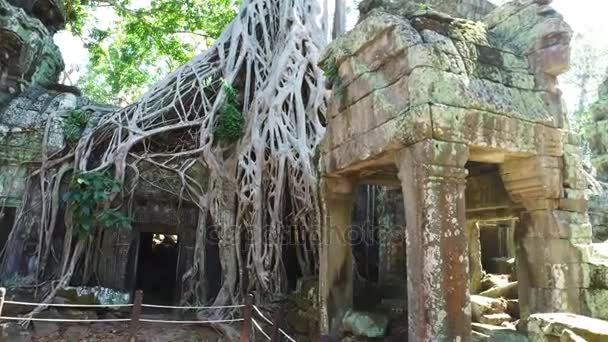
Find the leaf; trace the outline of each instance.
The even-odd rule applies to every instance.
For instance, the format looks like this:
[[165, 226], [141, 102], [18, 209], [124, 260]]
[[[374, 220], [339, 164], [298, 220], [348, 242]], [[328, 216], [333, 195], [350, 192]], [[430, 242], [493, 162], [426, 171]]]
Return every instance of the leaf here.
[[77, 181], [78, 185], [79, 184], [87, 185], [90, 184], [89, 180], [85, 178], [78, 178]]

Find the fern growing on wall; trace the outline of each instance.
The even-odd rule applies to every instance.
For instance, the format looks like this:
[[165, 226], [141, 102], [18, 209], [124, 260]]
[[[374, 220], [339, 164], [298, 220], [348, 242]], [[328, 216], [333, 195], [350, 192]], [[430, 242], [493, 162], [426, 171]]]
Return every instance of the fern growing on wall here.
[[73, 144], [77, 143], [80, 137], [90, 118], [90, 114], [83, 110], [78, 109], [69, 111], [63, 119], [62, 128], [64, 136], [68, 143]]
[[242, 137], [243, 133], [244, 120], [241, 111], [239, 110], [240, 104], [237, 90], [230, 84], [224, 81], [222, 87], [226, 96], [226, 100], [220, 111], [217, 125], [214, 134], [221, 140], [225, 142], [233, 142]]

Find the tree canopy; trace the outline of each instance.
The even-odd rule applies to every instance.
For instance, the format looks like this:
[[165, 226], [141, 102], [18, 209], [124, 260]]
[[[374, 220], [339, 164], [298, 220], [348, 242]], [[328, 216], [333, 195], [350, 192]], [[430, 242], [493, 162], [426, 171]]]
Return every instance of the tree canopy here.
[[[118, 105], [130, 102], [143, 93], [148, 86], [157, 81], [168, 72], [191, 59], [197, 52], [201, 52], [215, 40], [236, 14], [240, 0], [103, 0], [97, 1], [71, 0], [66, 2], [66, 13], [69, 28], [73, 34], [80, 36], [89, 52], [90, 58], [88, 69], [76, 85], [81, 88], [86, 96], [98, 102]], [[107, 9], [103, 13], [111, 13], [114, 18], [105, 25], [99, 25], [98, 10], [103, 8]], [[111, 18], [100, 18], [105, 21]]]

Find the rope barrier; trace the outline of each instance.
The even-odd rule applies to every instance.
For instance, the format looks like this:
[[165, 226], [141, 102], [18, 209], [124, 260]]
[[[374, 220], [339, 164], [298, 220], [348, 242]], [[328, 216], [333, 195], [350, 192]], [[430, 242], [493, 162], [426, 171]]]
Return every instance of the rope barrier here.
[[134, 304], [105, 304], [107, 305], [99, 304], [68, 304], [50, 303], [46, 304], [29, 302], [11, 301], [5, 300], [3, 304], [9, 304], [27, 306], [36, 306], [59, 307], [74, 307], [93, 308], [116, 307], [132, 307]]
[[55, 322], [71, 322], [75, 323], [88, 322], [127, 322], [132, 320], [128, 318], [122, 319], [65, 319], [43, 318], [36, 318], [20, 317], [0, 316], [0, 320], [28, 321], [32, 321]]
[[205, 321], [176, 321], [168, 320], [148, 319], [141, 318], [138, 320], [142, 322], [157, 323], [169, 323], [190, 324], [198, 324], [219, 323], [224, 323], [237, 322], [244, 321], [244, 319], [242, 318], [230, 319], [221, 320]]
[[279, 328], [279, 332], [290, 341], [292, 342], [296, 342], [296, 340], [287, 334], [284, 330]]
[[259, 308], [255, 305], [253, 305], [254, 310], [255, 310], [262, 319], [267, 323], [272, 326], [274, 325], [271, 320], [264, 316], [264, 315]]
[[[127, 322], [132, 320], [130, 318], [118, 319], [66, 319], [44, 318], [10, 317], [12, 316], [0, 316], [0, 320], [7, 320], [30, 321], [35, 321], [58, 322], [73, 322], [77, 323], [88, 322]], [[142, 322], [159, 323], [170, 323], [193, 324], [223, 323], [238, 322], [245, 320], [242, 318], [219, 320], [197, 321], [199, 320], [179, 321], [169, 320], [147, 319], [141, 318], [140, 321]]]
[[270, 336], [267, 335], [256, 320], [253, 318], [252, 317], [252, 321], [254, 325], [254, 327], [255, 327], [260, 331], [267, 340], [271, 340]]
[[[218, 309], [228, 309], [249, 307], [254, 309], [257, 314], [263, 321], [271, 326], [275, 325], [257, 306], [250, 303], [247, 305], [242, 304], [236, 305], [214, 306], [193, 306], [189, 307], [183, 306], [175, 306], [148, 304], [141, 303], [141, 299], [137, 302], [137, 306], [133, 304], [67, 304], [51, 303], [47, 304], [19, 301], [11, 301], [5, 300], [6, 289], [0, 287], [0, 314], [4, 304], [12, 305], [33, 306], [60, 307], [91, 308], [112, 308], [129, 307], [142, 309], [142, 307], [167, 309], [197, 310]], [[25, 321], [57, 322], [76, 323], [99, 322], [137, 322], [183, 324], [202, 324], [244, 322], [245, 318], [224, 319], [200, 321], [198, 320], [180, 320], [182, 321], [140, 318], [138, 313], [136, 317], [126, 318], [100, 319], [72, 319], [50, 318], [21, 317], [1, 316], [0, 320]], [[263, 329], [258, 321], [252, 317], [248, 316], [256, 329], [268, 340], [276, 339], [276, 329], [273, 333], [272, 339]], [[290, 336], [282, 329], [278, 328], [278, 331], [291, 342], [296, 342], [296, 340]]]
[[[19, 305], [26, 306], [37, 306], [60, 307], [84, 307], [94, 308], [117, 307], [132, 307], [134, 304], [70, 304], [50, 303], [46, 304], [29, 302], [13, 301], [4, 301], [5, 304]], [[165, 305], [145, 304], [141, 304], [142, 307], [156, 308], [173, 309], [197, 310], [204, 309], [218, 309], [237, 308], [241, 308], [245, 306], [241, 304], [239, 305], [211, 306], [169, 306]]]
[[[257, 314], [267, 323], [272, 326], [274, 326], [274, 325], [261, 311], [256, 305], [253, 305], [253, 307]], [[283, 329], [279, 328], [279, 332], [290, 341], [295, 342], [297, 341], [294, 339], [286, 333]]]
[[165, 305], [147, 304], [143, 304], [140, 306], [145, 307], [153, 308], [174, 309], [216, 309], [237, 308], [241, 308], [245, 306], [241, 304], [240, 305], [236, 305], [214, 306], [194, 306], [190, 307], [182, 306], [171, 306]]

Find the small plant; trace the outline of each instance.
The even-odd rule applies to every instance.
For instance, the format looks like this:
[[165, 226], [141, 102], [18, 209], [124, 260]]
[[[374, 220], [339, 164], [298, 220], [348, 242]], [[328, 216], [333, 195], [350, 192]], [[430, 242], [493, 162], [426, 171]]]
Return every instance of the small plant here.
[[79, 139], [90, 118], [90, 114], [83, 110], [78, 109], [68, 112], [64, 118], [62, 127], [64, 135], [67, 141], [71, 144], [77, 143]]
[[130, 219], [123, 213], [116, 209], [108, 208], [106, 205], [111, 196], [118, 193], [122, 190], [120, 183], [111, 177], [107, 173], [99, 172], [88, 172], [75, 175], [72, 180], [69, 187], [69, 191], [65, 194], [64, 198], [70, 206], [72, 217], [72, 222], [74, 229], [74, 233], [81, 238], [87, 237], [92, 231], [94, 226], [98, 226], [104, 228], [130, 228], [131, 224]]
[[338, 69], [338, 68], [335, 62], [334, 63], [330, 63], [330, 64], [324, 71], [324, 75], [327, 79], [328, 81], [333, 82], [339, 78]]
[[324, 75], [327, 79], [327, 80], [333, 84], [334, 94], [337, 98], [341, 98], [343, 93], [344, 87], [342, 80], [339, 75], [337, 63], [335, 60], [324, 70]]
[[428, 6], [424, 3], [419, 3], [419, 10], [427, 10], [428, 8]]
[[239, 139], [243, 134], [244, 119], [242, 113], [238, 108], [241, 106], [239, 102], [237, 90], [230, 84], [224, 81], [222, 87], [226, 96], [226, 100], [220, 111], [218, 121], [214, 133], [220, 140], [228, 142], [233, 142]]

